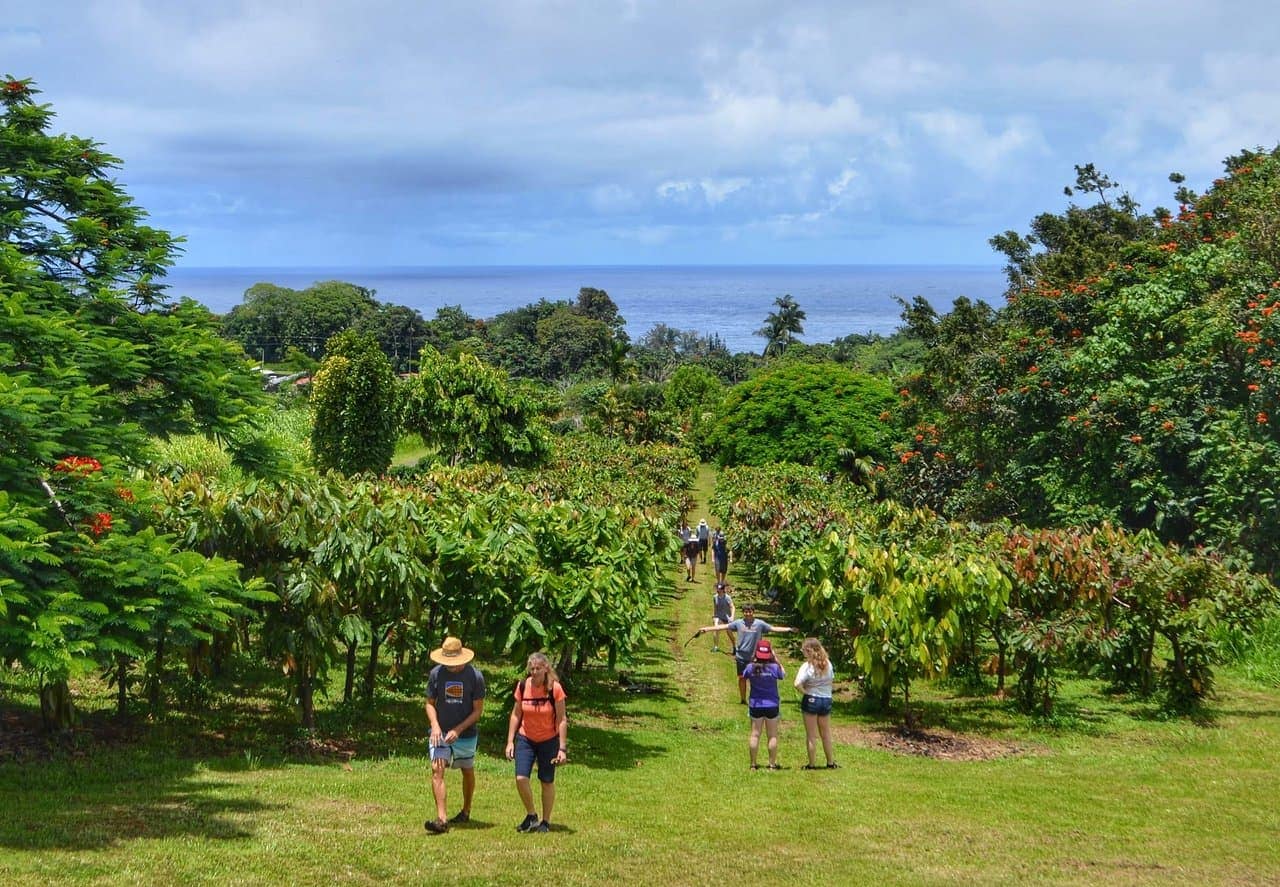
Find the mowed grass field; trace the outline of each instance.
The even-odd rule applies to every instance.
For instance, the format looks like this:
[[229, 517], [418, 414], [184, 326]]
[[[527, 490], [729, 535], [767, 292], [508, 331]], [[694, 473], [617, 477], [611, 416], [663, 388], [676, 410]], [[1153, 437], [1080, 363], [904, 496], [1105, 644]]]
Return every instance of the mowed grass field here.
[[[798, 708], [786, 693], [779, 772], [748, 771], [746, 710], [738, 704], [731, 657], [711, 652], [709, 636], [685, 644], [696, 626], [710, 622], [711, 575], [688, 584], [673, 563], [671, 592], [653, 623], [652, 644], [627, 676], [631, 692], [604, 669], [592, 669], [571, 687], [570, 763], [559, 770], [555, 829], [549, 834], [516, 834], [522, 812], [503, 750], [513, 668], [478, 659], [492, 686], [482, 730], [474, 821], [443, 836], [428, 835], [421, 826], [432, 810], [422, 709], [416, 698], [382, 696], [375, 711], [342, 719], [329, 704], [324, 729], [343, 737], [338, 753], [305, 758], [288, 753], [291, 713], [281, 691], [232, 687], [223, 698], [228, 713], [200, 723], [175, 714], [126, 741], [86, 743], [39, 762], [0, 764], [0, 884], [332, 884], [722, 884], [744, 878], [767, 884], [1280, 884], [1280, 693], [1226, 670], [1207, 718], [1164, 720], [1152, 706], [1105, 696], [1096, 683], [1070, 682], [1054, 722], [1030, 721], [987, 694], [965, 695], [953, 685], [918, 688], [928, 727], [973, 739], [991, 756], [968, 761], [901, 754], [883, 747], [886, 723], [845, 693], [835, 705], [840, 770], [804, 771], [804, 730]], [[28, 690], [10, 683], [0, 690], [0, 708], [31, 708]], [[778, 647], [789, 674], [799, 665], [794, 645]], [[449, 774], [450, 813], [460, 805], [459, 777]], [[105, 689], [83, 703], [110, 705]]]

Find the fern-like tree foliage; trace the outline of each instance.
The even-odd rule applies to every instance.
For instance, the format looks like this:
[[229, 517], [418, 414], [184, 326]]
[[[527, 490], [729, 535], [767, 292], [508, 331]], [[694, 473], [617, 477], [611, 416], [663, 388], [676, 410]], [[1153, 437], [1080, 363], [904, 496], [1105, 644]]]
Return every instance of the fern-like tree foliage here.
[[146, 215], [110, 176], [120, 162], [89, 139], [50, 132], [53, 115], [29, 80], [0, 78], [0, 491], [0, 661], [16, 662], [38, 675], [46, 727], [69, 728], [74, 714], [67, 682], [76, 672], [102, 667], [118, 684], [123, 709], [134, 666], [145, 663], [152, 683], [163, 678], [165, 650], [209, 635], [232, 618], [245, 594], [234, 569], [221, 560], [181, 555], [173, 538], [153, 530], [146, 486], [132, 479], [131, 470], [146, 463], [150, 436], [198, 429], [236, 441], [240, 426], [252, 419], [261, 390], [238, 348], [218, 338], [213, 316], [196, 302], [171, 300], [162, 281], [179, 248], [177, 238], [144, 224]]

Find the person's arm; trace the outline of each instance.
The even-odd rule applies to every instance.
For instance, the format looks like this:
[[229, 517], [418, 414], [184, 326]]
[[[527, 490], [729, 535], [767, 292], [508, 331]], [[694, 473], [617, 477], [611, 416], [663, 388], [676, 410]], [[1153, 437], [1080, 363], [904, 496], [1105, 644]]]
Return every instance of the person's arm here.
[[695, 633], [695, 637], [707, 632], [723, 631], [729, 629], [729, 625], [714, 625], [698, 628]]
[[807, 662], [799, 667], [794, 683], [795, 689], [803, 694], [806, 692], [807, 678], [808, 678], [807, 669], [808, 664]]
[[731, 596], [729, 598], [729, 607], [730, 611], [729, 615], [730, 617], [729, 621], [731, 622], [735, 621], [736, 617], [736, 609], [735, 605]]
[[433, 697], [429, 696], [426, 701], [425, 708], [430, 727], [430, 745], [436, 746], [441, 744], [441, 732], [438, 720], [438, 715]]
[[474, 699], [472, 712], [461, 722], [444, 735], [444, 743], [451, 744], [456, 741], [458, 737], [472, 727], [481, 717], [484, 705], [484, 698]]
[[565, 700], [563, 696], [555, 701], [555, 713], [559, 743], [559, 751], [553, 760], [553, 764], [563, 764], [567, 758], [567, 716]]
[[514, 754], [515, 736], [520, 724], [521, 718], [521, 703], [518, 699], [514, 705], [509, 720], [508, 733], [505, 751], [507, 759], [514, 759]]

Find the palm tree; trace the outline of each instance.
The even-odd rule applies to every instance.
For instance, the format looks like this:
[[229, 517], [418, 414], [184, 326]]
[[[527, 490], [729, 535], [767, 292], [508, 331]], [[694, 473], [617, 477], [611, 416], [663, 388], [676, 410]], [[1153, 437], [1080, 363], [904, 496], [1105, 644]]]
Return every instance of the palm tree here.
[[789, 293], [775, 300], [777, 311], [770, 313], [766, 318], [764, 326], [755, 333], [767, 340], [763, 353], [765, 357], [779, 356], [803, 331], [803, 322], [806, 315]]

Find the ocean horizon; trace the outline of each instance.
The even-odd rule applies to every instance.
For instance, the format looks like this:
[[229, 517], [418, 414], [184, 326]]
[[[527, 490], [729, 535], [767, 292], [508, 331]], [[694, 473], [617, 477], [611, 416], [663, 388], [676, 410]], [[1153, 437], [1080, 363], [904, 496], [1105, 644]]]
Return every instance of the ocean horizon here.
[[940, 314], [949, 311], [954, 298], [963, 296], [999, 307], [1004, 304], [1005, 276], [998, 265], [701, 265], [639, 266], [600, 265], [546, 266], [220, 267], [173, 268], [166, 279], [173, 297], [191, 297], [220, 315], [242, 302], [245, 291], [259, 281], [299, 290], [323, 280], [342, 280], [371, 289], [380, 302], [411, 307], [430, 320], [438, 308], [457, 305], [476, 318], [485, 318], [544, 299], [573, 301], [582, 286], [606, 290], [619, 308], [633, 342], [662, 322], [677, 329], [719, 336], [731, 351], [761, 351], [764, 340], [755, 335], [779, 297], [790, 294], [806, 313], [801, 341], [821, 344], [854, 333], [892, 334], [901, 324], [901, 307], [896, 300], [924, 296]]

